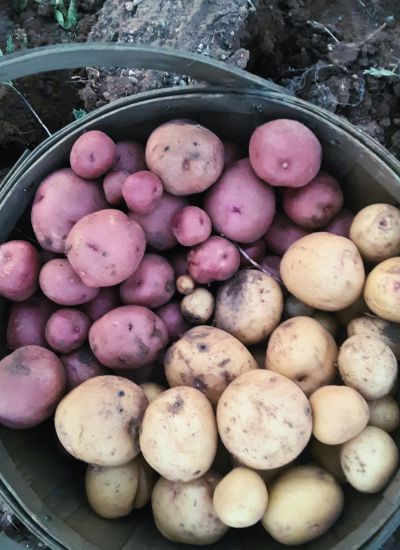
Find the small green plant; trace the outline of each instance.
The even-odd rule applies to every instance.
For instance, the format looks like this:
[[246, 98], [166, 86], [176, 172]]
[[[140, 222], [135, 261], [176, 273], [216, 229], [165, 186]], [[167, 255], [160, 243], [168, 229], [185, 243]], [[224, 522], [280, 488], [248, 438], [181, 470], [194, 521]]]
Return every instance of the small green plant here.
[[6, 53], [9, 54], [13, 53], [15, 50], [13, 39], [12, 35], [9, 35], [6, 42]]
[[73, 109], [73, 111], [72, 112], [75, 119], [76, 120], [78, 120], [86, 116], [87, 112], [83, 109], [79, 109], [81, 108], [77, 109]]
[[393, 70], [391, 70], [383, 68], [374, 68], [372, 67], [363, 71], [363, 74], [377, 78], [383, 78], [381, 77], [392, 78], [400, 78], [400, 74], [396, 71], [398, 66], [394, 66]]
[[64, 0], [52, 0], [52, 3], [54, 6], [55, 19], [61, 27], [67, 30], [72, 30], [76, 26], [78, 18], [77, 11], [77, 0], [70, 0], [68, 9]]

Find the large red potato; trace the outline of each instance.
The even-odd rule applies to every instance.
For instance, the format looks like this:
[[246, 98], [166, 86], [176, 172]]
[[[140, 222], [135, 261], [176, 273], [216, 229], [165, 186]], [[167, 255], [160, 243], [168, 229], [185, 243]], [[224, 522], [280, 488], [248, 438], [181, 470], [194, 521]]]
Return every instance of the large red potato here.
[[27, 241], [17, 240], [4, 243], [0, 247], [0, 295], [11, 300], [20, 302], [28, 299], [34, 295], [38, 288], [38, 282], [40, 266], [40, 257], [38, 252], [34, 246]]
[[216, 236], [212, 236], [206, 241], [191, 249], [188, 255], [188, 273], [197, 283], [206, 284], [216, 281], [220, 281], [228, 279], [237, 271], [240, 265], [240, 254], [234, 244], [222, 237]]
[[283, 255], [292, 244], [309, 233], [307, 230], [295, 224], [284, 214], [276, 213], [272, 222], [272, 223], [264, 237], [265, 242], [269, 250], [281, 256]]
[[67, 259], [60, 258], [51, 260], [44, 265], [40, 271], [39, 280], [40, 287], [43, 293], [51, 300], [56, 303], [61, 305], [70, 306], [82, 304], [91, 300], [98, 294], [98, 289], [87, 286], [81, 279], [75, 271]]
[[23, 346], [32, 345], [47, 347], [47, 342], [45, 336], [45, 328], [47, 321], [55, 309], [55, 305], [42, 295], [38, 293], [26, 301], [13, 304], [8, 318], [7, 333], [6, 339], [8, 348], [14, 350]]
[[97, 178], [107, 172], [115, 162], [116, 148], [115, 144], [111, 138], [102, 131], [93, 130], [84, 133], [77, 139], [72, 147], [70, 155], [70, 164], [72, 169], [78, 176], [89, 179]]

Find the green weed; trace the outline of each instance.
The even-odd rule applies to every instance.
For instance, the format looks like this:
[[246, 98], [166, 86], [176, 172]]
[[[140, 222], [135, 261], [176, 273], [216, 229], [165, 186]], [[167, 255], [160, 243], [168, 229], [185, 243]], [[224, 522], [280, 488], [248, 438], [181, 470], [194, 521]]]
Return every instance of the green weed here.
[[63, 28], [67, 30], [71, 30], [75, 28], [78, 19], [77, 8], [77, 0], [70, 0], [68, 8], [67, 7], [64, 0], [52, 0], [52, 4], [54, 5], [55, 14], [55, 18], [59, 25]]

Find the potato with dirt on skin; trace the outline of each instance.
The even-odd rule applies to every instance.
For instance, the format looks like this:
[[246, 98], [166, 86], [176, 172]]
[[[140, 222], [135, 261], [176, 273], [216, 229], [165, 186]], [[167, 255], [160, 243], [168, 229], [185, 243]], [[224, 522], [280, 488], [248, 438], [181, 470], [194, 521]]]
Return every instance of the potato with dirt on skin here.
[[84, 132], [75, 142], [71, 148], [70, 157], [70, 164], [73, 171], [79, 176], [83, 178], [92, 179], [96, 178], [104, 174], [112, 167], [115, 162], [116, 150], [116, 146], [114, 142], [108, 135], [101, 131], [95, 130]]
[[230, 382], [246, 371], [257, 368], [256, 362], [250, 353], [240, 341], [223, 330], [210, 326], [199, 326], [191, 329], [184, 334], [182, 338], [170, 347], [165, 355], [164, 364], [166, 377], [170, 386], [191, 386], [201, 391], [213, 404], [217, 403], [221, 395]]
[[266, 486], [262, 478], [254, 471], [244, 467], [237, 467], [232, 470], [218, 483], [214, 491], [213, 500], [214, 507], [217, 515], [224, 524], [236, 528], [242, 528], [251, 526], [258, 522], [264, 515], [268, 501], [268, 495]]
[[140, 385], [149, 401], [150, 402], [154, 401], [162, 392], [166, 390], [166, 388], [160, 385], [153, 382], [145, 382], [140, 384]]
[[378, 263], [394, 256], [400, 256], [400, 210], [396, 207], [390, 204], [377, 203], [367, 206], [358, 212], [355, 216], [350, 229], [350, 239], [355, 243], [359, 250], [365, 262]]
[[155, 312], [164, 322], [166, 326], [168, 333], [170, 342], [174, 342], [183, 336], [185, 332], [191, 328], [191, 326], [185, 318], [183, 317], [180, 305], [180, 303], [175, 301], [171, 301], [166, 304], [155, 310]]
[[347, 326], [347, 333], [348, 337], [363, 334], [381, 339], [392, 351], [397, 359], [400, 359], [400, 325], [396, 323], [390, 322], [372, 315], [365, 315], [352, 319]]
[[101, 376], [109, 373], [108, 369], [99, 363], [88, 346], [84, 345], [72, 352], [59, 357], [64, 367], [67, 381], [67, 389], [70, 391], [85, 381], [96, 376]]
[[107, 519], [116, 519], [126, 516], [132, 512], [138, 486], [139, 468], [135, 458], [126, 464], [119, 466], [107, 467], [103, 466], [89, 465], [86, 472], [85, 481], [86, 495], [92, 509], [101, 517]]
[[364, 297], [367, 305], [373, 313], [386, 320], [399, 323], [400, 321], [400, 257], [395, 257], [386, 260], [379, 264], [371, 271], [367, 277], [364, 290]]
[[187, 483], [169, 481], [161, 477], [155, 485], [152, 496], [152, 510], [156, 526], [163, 536], [174, 542], [198, 545], [208, 545], [217, 542], [226, 532], [229, 528], [218, 517], [215, 511], [213, 503], [213, 495], [216, 484], [220, 481], [221, 477], [217, 472], [210, 471], [202, 477]]
[[152, 491], [157, 479], [157, 474], [149, 465], [145, 460], [141, 453], [134, 459], [139, 469], [138, 484], [133, 506], [134, 509], [139, 509], [145, 506], [150, 503], [151, 499]]
[[188, 262], [188, 270], [189, 274], [195, 282], [202, 284], [207, 284], [216, 281], [223, 281], [228, 279], [233, 276], [240, 266], [240, 255], [235, 245], [225, 238], [218, 236], [211, 236], [210, 238], [191, 249], [187, 256]]
[[230, 333], [246, 345], [256, 344], [267, 338], [278, 324], [281, 318], [283, 309], [283, 298], [282, 291], [278, 283], [270, 276], [258, 270], [250, 269], [246, 269], [238, 271], [235, 276], [220, 287], [217, 296], [215, 314], [215, 322], [216, 326]]
[[302, 238], [294, 243], [283, 256], [280, 268], [281, 276], [284, 284], [291, 294], [309, 306], [325, 311], [338, 311], [345, 308], [351, 304], [361, 295], [365, 278], [364, 266], [360, 255], [355, 245], [348, 239], [325, 232], [316, 232]]
[[313, 459], [319, 463], [323, 469], [332, 475], [341, 485], [347, 481], [340, 463], [340, 459], [341, 445], [327, 445], [318, 441], [314, 436], [311, 440], [309, 448]]
[[195, 287], [195, 281], [189, 275], [185, 274], [183, 274], [178, 277], [176, 281], [176, 288], [179, 293], [185, 295], [189, 295], [194, 291]]
[[139, 440], [139, 428], [141, 424], [144, 412], [149, 403], [144, 391], [136, 384], [122, 377], [106, 375], [95, 377], [85, 381], [70, 392], [58, 405], [55, 416], [55, 426], [57, 435], [62, 445], [72, 456], [87, 463], [102, 466], [120, 466], [126, 464], [138, 455], [140, 451]]
[[40, 265], [40, 257], [38, 252], [34, 246], [27, 241], [19, 240], [13, 240], [0, 245], [0, 295], [15, 302], [22, 302], [32, 297], [38, 289], [38, 284]]
[[317, 321], [309, 317], [302, 316], [289, 319], [280, 324], [272, 333], [268, 343], [265, 362], [265, 369], [281, 374], [299, 386], [308, 397], [318, 388], [332, 382], [336, 375], [337, 371], [335, 364], [338, 350], [333, 336]]
[[389, 433], [391, 433], [399, 427], [400, 423], [400, 411], [399, 406], [396, 401], [389, 395], [373, 401], [368, 402], [370, 415], [369, 421], [369, 425], [378, 427]]
[[267, 532], [277, 541], [286, 545], [300, 545], [315, 539], [327, 532], [339, 517], [342, 511], [344, 502], [343, 490], [333, 476], [322, 469], [312, 466], [298, 466], [290, 469], [279, 477], [269, 488], [269, 502], [262, 523]]
[[35, 345], [43, 347], [48, 347], [47, 341], [45, 335], [45, 329], [47, 321], [57, 306], [40, 293], [37, 293], [29, 299], [22, 302], [14, 303], [11, 308], [8, 319], [6, 338], [7, 348], [14, 350], [23, 346], [30, 345]]
[[215, 300], [213, 294], [205, 288], [197, 288], [191, 293], [183, 298], [181, 304], [181, 309], [184, 317], [191, 323], [197, 325], [206, 323], [214, 313]]
[[172, 388], [163, 392], [153, 401], [149, 405], [144, 415], [140, 431], [140, 448], [145, 459], [154, 470], [164, 477], [172, 481], [181, 481], [186, 482], [199, 478], [209, 470], [215, 457], [217, 445], [217, 429], [214, 413], [211, 405], [205, 396], [197, 390], [190, 387], [181, 386]]
[[368, 404], [361, 394], [352, 388], [343, 386], [326, 385], [316, 390], [310, 397], [310, 404], [312, 409], [313, 419], [313, 434], [316, 439], [322, 443], [329, 445], [339, 445], [349, 440], [357, 435], [364, 429], [368, 422], [369, 418], [369, 411]]
[[310, 438], [312, 429], [312, 415], [309, 401], [297, 385], [281, 375], [261, 369], [255, 369], [244, 373], [229, 384], [219, 400], [217, 408], [217, 419], [219, 434], [226, 448], [245, 466], [255, 469], [270, 469], [285, 465], [294, 460], [305, 448]]
[[390, 435], [380, 428], [372, 426], [367, 426], [360, 434], [343, 445], [341, 449], [341, 465], [348, 481], [353, 488], [362, 493], [376, 493], [382, 491], [396, 471], [399, 461], [399, 452], [395, 442]]
[[391, 390], [396, 382], [398, 371], [397, 361], [393, 353], [390, 349], [381, 339], [367, 335], [360, 334], [348, 338], [341, 346], [338, 357], [338, 365], [340, 374], [345, 384], [357, 390], [365, 399], [370, 400], [378, 399], [388, 394]]

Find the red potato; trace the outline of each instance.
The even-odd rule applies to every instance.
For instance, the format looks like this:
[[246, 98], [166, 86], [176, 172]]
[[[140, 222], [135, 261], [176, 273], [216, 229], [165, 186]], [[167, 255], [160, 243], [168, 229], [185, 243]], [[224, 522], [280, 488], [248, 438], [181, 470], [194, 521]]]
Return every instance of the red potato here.
[[276, 214], [270, 227], [266, 234], [264, 235], [264, 239], [268, 248], [273, 252], [280, 256], [282, 256], [292, 244], [301, 238], [309, 234], [310, 232], [296, 225], [284, 214], [276, 213]]
[[142, 144], [134, 141], [125, 140], [116, 143], [116, 147], [115, 162], [111, 168], [116, 171], [121, 170], [126, 171], [131, 174], [141, 170], [146, 170], [145, 154], [145, 150]]
[[11, 309], [8, 320], [7, 331], [7, 348], [14, 350], [23, 346], [32, 345], [47, 347], [47, 342], [45, 336], [45, 327], [49, 318], [54, 311], [56, 306], [42, 295], [38, 293], [26, 301], [14, 304]]
[[4, 243], [0, 247], [0, 295], [11, 300], [19, 302], [27, 300], [34, 295], [38, 288], [38, 282], [40, 266], [40, 257], [38, 252], [34, 246], [27, 241], [17, 240]]
[[251, 264], [244, 254], [248, 256], [254, 261], [258, 263], [263, 259], [266, 253], [266, 245], [263, 239], [259, 239], [254, 242], [247, 245], [241, 246], [241, 248], [244, 253], [245, 254], [241, 253], [241, 265], [246, 266], [250, 266]]
[[156, 309], [155, 313], [163, 320], [167, 328], [169, 336], [169, 339], [172, 343], [182, 337], [185, 332], [191, 328], [191, 326], [188, 322], [183, 316], [179, 302], [170, 302]]
[[39, 275], [39, 283], [42, 291], [49, 299], [58, 304], [66, 306], [72, 306], [82, 304], [91, 300], [98, 294], [98, 289], [87, 286], [80, 278], [67, 259], [60, 258], [47, 262], [42, 268]]
[[41, 423], [52, 415], [58, 403], [63, 396], [66, 383], [66, 376], [61, 362], [53, 352], [36, 345], [28, 345], [18, 349], [0, 361], [0, 424], [13, 429], [25, 429], [34, 427]]
[[172, 230], [177, 240], [181, 245], [189, 247], [199, 244], [209, 238], [212, 230], [211, 220], [205, 211], [195, 206], [187, 206], [175, 214], [172, 219]]
[[98, 362], [88, 345], [84, 345], [78, 349], [65, 355], [61, 355], [60, 359], [64, 367], [67, 383], [67, 390], [70, 391], [85, 381], [96, 376], [100, 376], [109, 374], [109, 370]]
[[298, 187], [305, 185], [315, 177], [320, 169], [322, 154], [321, 145], [314, 133], [298, 121], [286, 119], [278, 119], [258, 126], [250, 138], [249, 149], [250, 162], [254, 170], [259, 177], [273, 186]]
[[123, 304], [128, 304], [141, 305], [153, 309], [161, 306], [169, 301], [172, 297], [175, 291], [174, 271], [170, 263], [164, 257], [154, 254], [145, 254], [141, 262], [135, 272], [125, 281], [120, 286], [120, 296]]
[[152, 364], [158, 357], [168, 342], [168, 332], [164, 323], [157, 315], [147, 308], [140, 306], [123, 306], [113, 310], [106, 314], [92, 325], [89, 331], [89, 344], [95, 356], [103, 365], [115, 369], [132, 369], [146, 366]]
[[98, 294], [90, 301], [82, 305], [82, 309], [93, 323], [95, 321], [111, 310], [119, 306], [120, 304], [118, 289], [115, 287], [107, 287], [103, 288], [100, 288]]
[[188, 274], [187, 257], [186, 252], [180, 251], [174, 251], [170, 258], [169, 258], [174, 270], [175, 276], [177, 278], [182, 275]]
[[140, 226], [119, 210], [107, 209], [86, 216], [79, 221], [69, 233], [66, 243], [66, 251], [68, 259], [72, 266], [84, 283], [91, 287], [104, 287], [113, 286], [122, 282], [132, 275], [137, 268], [143, 257], [146, 245], [145, 234]]
[[307, 184], [299, 188], [286, 189], [283, 200], [283, 206], [286, 213], [293, 222], [307, 229], [317, 229], [322, 227], [331, 221], [339, 212], [343, 204], [343, 193], [336, 179], [321, 170], [316, 177]]
[[241, 151], [240, 147], [234, 142], [227, 140], [223, 140], [224, 152], [224, 165], [225, 167], [239, 160], [244, 156]]
[[205, 195], [204, 208], [210, 217], [214, 228], [228, 238], [241, 243], [251, 243], [263, 236], [271, 225], [275, 212], [275, 195], [273, 190], [256, 176], [250, 165], [249, 159], [242, 159], [227, 167], [220, 178]]
[[105, 176], [103, 180], [103, 189], [107, 202], [112, 205], [117, 205], [123, 202], [122, 186], [124, 182], [129, 175], [129, 172], [125, 170], [120, 170], [116, 171], [110, 170]]
[[151, 172], [143, 170], [128, 176], [123, 183], [122, 190], [123, 197], [129, 209], [140, 214], [147, 214], [153, 211], [156, 205], [163, 193], [163, 184], [159, 177]]
[[174, 120], [163, 124], [154, 130], [148, 138], [145, 155], [147, 164], [150, 170], [159, 176], [163, 182], [166, 191], [174, 195], [180, 196], [203, 192], [215, 182], [221, 174], [224, 163], [224, 147], [221, 141], [214, 133], [193, 121], [181, 120]]
[[167, 193], [163, 193], [156, 205], [153, 211], [148, 214], [141, 214], [130, 212], [129, 217], [141, 226], [145, 233], [148, 244], [156, 250], [162, 251], [171, 249], [178, 243], [172, 231], [171, 225], [174, 214], [185, 207], [188, 203], [184, 198], [171, 195]]
[[188, 271], [193, 280], [202, 284], [207, 284], [216, 281], [222, 281], [230, 278], [238, 269], [240, 265], [240, 255], [235, 245], [223, 237], [213, 236], [206, 241], [191, 249], [188, 255]]
[[61, 308], [51, 315], [46, 325], [45, 332], [46, 340], [51, 348], [60, 353], [69, 353], [79, 348], [87, 338], [90, 325], [90, 320], [83, 312], [77, 309], [69, 308]]
[[116, 146], [114, 142], [108, 135], [101, 131], [93, 130], [84, 133], [77, 139], [72, 147], [70, 155], [70, 164], [73, 171], [79, 176], [83, 178], [92, 179], [97, 178], [107, 172], [115, 162], [116, 150]]
[[31, 213], [31, 221], [34, 232], [39, 243], [47, 251], [65, 254], [65, 242], [68, 234], [77, 221], [88, 214], [106, 208], [107, 204], [102, 191], [98, 184], [94, 182], [87, 181], [79, 177], [70, 169], [61, 169], [52, 173], [40, 184], [35, 195]]
[[346, 209], [342, 209], [324, 229], [324, 231], [348, 238], [350, 233], [350, 228], [354, 218], [354, 214]]

